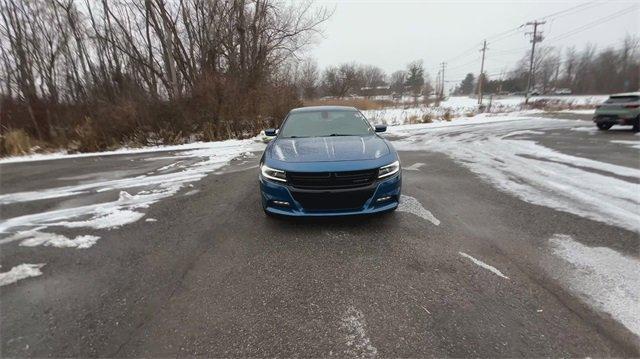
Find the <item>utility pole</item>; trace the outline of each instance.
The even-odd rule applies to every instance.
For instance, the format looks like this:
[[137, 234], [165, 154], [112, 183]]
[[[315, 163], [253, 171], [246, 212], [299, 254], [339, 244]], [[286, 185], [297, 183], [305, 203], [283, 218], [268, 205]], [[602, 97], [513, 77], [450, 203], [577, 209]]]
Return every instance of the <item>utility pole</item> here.
[[530, 59], [530, 65], [527, 83], [526, 93], [525, 104], [528, 104], [529, 99], [530, 95], [530, 90], [533, 80], [533, 66], [534, 62], [535, 46], [537, 42], [541, 42], [543, 39], [542, 34], [538, 32], [538, 26], [546, 23], [546, 21], [535, 21], [526, 23], [527, 26], [533, 26], [533, 32], [527, 34], [532, 34], [532, 38], [530, 42], [532, 43], [532, 47]]
[[500, 81], [499, 83], [498, 94], [496, 95], [500, 96], [502, 92], [503, 83], [504, 75], [505, 70], [503, 69], [500, 74]]
[[445, 79], [445, 75], [444, 77], [446, 64], [445, 62], [441, 62], [441, 78], [440, 97], [442, 99], [444, 99], [444, 95]]
[[436, 106], [439, 106], [439, 102], [440, 84], [440, 80], [441, 70], [438, 70], [438, 72], [436, 78], [434, 94], [435, 96], [435, 102]]
[[483, 94], [483, 87], [484, 73], [483, 75], [484, 69], [485, 55], [487, 48], [487, 43], [484, 39], [483, 48], [479, 50], [482, 52], [481, 71], [480, 70], [478, 89], [478, 104], [482, 106]]

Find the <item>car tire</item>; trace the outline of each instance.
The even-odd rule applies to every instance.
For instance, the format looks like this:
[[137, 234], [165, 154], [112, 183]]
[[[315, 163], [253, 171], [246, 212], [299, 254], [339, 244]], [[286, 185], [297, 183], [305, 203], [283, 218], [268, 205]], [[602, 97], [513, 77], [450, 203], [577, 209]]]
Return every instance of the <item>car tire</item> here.
[[598, 129], [604, 131], [609, 130], [613, 125], [614, 124], [608, 123], [598, 123], [597, 126]]

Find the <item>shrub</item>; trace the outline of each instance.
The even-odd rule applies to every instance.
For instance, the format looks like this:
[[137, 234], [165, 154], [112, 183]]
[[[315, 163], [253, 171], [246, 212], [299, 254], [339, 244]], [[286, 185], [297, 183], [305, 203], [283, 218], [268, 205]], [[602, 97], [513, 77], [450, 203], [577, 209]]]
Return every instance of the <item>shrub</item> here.
[[447, 121], [451, 121], [452, 120], [452, 116], [450, 112], [450, 111], [447, 110], [444, 114], [443, 117], [443, 119]]
[[96, 127], [94, 123], [90, 117], [86, 117], [84, 123], [80, 124], [75, 127], [75, 138], [74, 145], [72, 149], [81, 152], [91, 152], [98, 151], [104, 149], [103, 140], [102, 136], [100, 136]]

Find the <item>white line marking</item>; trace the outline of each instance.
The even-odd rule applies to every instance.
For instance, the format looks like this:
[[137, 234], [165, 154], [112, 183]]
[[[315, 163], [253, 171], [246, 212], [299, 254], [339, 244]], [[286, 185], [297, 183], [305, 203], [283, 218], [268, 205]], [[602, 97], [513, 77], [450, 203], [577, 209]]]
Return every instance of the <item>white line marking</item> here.
[[366, 325], [364, 321], [364, 316], [361, 311], [351, 306], [347, 310], [341, 320], [341, 327], [346, 333], [346, 343], [348, 347], [347, 353], [351, 356], [373, 358], [377, 356], [377, 350], [371, 343], [368, 337], [365, 329]]
[[416, 198], [409, 196], [405, 195], [401, 195], [400, 201], [399, 205], [397, 209], [398, 211], [411, 213], [420, 217], [428, 221], [437, 226], [441, 223], [431, 212], [424, 208], [420, 202]]
[[425, 166], [425, 164], [420, 162], [418, 162], [411, 165], [412, 166], [404, 167], [403, 170], [416, 171], [420, 171], [419, 167]]
[[459, 252], [460, 255], [469, 259], [474, 263], [479, 266], [486, 269], [503, 278], [508, 279], [510, 278], [506, 276], [500, 271], [494, 267], [483, 262], [463, 252]]
[[598, 309], [609, 314], [616, 320], [640, 337], [640, 262], [637, 258], [623, 255], [616, 251], [606, 247], [592, 247], [586, 246], [574, 240], [570, 235], [556, 234], [549, 240], [554, 254], [570, 264], [565, 270], [553, 270], [552, 273], [572, 291], [577, 294]]
[[22, 279], [38, 276], [42, 275], [40, 268], [46, 264], [20, 264], [20, 265], [13, 267], [10, 271], [6, 272], [0, 273], [0, 286], [3, 286], [14, 283]]

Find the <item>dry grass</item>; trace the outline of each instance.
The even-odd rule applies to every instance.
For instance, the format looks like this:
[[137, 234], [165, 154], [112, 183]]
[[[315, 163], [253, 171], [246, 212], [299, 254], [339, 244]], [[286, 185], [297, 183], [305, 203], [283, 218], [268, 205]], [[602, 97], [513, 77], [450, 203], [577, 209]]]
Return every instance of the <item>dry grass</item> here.
[[223, 76], [205, 76], [192, 93], [172, 100], [150, 98], [139, 88], [125, 88], [111, 99], [96, 94], [81, 103], [54, 103], [43, 100], [36, 101], [30, 105], [21, 100], [0, 95], [0, 156], [28, 152], [36, 140], [41, 151], [65, 149], [75, 152], [89, 152], [109, 150], [123, 146], [133, 147], [166, 144], [178, 144], [196, 140], [212, 141], [233, 138], [250, 138], [265, 128], [278, 127], [289, 110], [302, 105], [293, 87], [267, 84], [247, 92], [238, 82]]
[[395, 103], [391, 101], [376, 100], [364, 99], [346, 98], [341, 99], [329, 99], [307, 100], [303, 103], [305, 107], [310, 106], [347, 106], [354, 107], [360, 110], [376, 110], [381, 109], [386, 107], [390, 107], [395, 105]]
[[27, 133], [20, 129], [7, 131], [4, 135], [0, 136], [0, 149], [1, 155], [8, 155], [12, 156], [19, 155], [24, 155], [29, 153], [32, 147], [32, 143], [31, 139]]
[[553, 99], [540, 99], [529, 103], [528, 107], [535, 109], [541, 109], [546, 111], [555, 112], [553, 111], [571, 110], [594, 109], [595, 104], [576, 104], [568, 103], [564, 101]]

